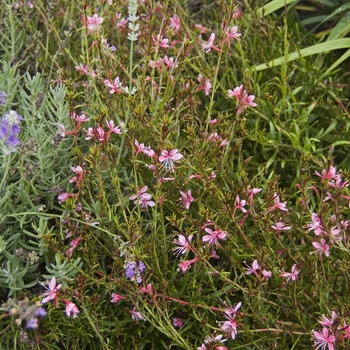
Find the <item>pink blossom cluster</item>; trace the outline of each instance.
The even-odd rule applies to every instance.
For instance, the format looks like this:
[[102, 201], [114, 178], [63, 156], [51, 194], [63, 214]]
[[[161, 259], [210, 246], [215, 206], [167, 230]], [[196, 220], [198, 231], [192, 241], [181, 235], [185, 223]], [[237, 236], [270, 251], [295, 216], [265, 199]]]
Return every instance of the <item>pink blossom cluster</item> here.
[[[330, 255], [330, 246], [340, 242], [343, 238], [341, 234], [343, 229], [346, 230], [349, 225], [349, 220], [339, 220], [335, 214], [331, 215], [328, 219], [328, 222], [323, 222], [326, 220], [315, 213], [311, 213], [311, 222], [307, 223], [307, 233], [312, 232], [319, 238], [319, 241], [312, 242], [312, 244], [316, 250], [316, 253], [323, 254], [327, 257]], [[335, 166], [331, 166], [327, 169], [323, 169], [321, 174], [315, 170], [315, 174], [321, 178], [321, 183], [326, 186], [327, 192], [323, 202], [331, 201], [335, 202], [334, 196], [348, 200], [350, 198], [342, 194], [344, 188], [348, 186], [348, 181], [343, 181], [340, 174], [336, 170]], [[317, 189], [313, 187], [313, 188], [319, 196]], [[330, 193], [335, 191], [335, 195]]]
[[81, 112], [83, 113], [80, 115], [79, 115], [74, 112], [72, 113], [71, 119], [75, 121], [77, 123], [73, 130], [66, 130], [65, 126], [63, 124], [59, 123], [56, 124], [61, 128], [62, 131], [60, 135], [63, 137], [64, 137], [67, 135], [73, 135], [77, 134], [80, 130], [81, 125], [86, 122], [90, 120], [92, 118], [86, 118], [85, 112]]
[[216, 132], [209, 135], [206, 140], [208, 142], [213, 142], [218, 144], [218, 147], [223, 147], [229, 144], [227, 139], [224, 139], [220, 136], [219, 136], [217, 132]]
[[337, 173], [336, 169], [334, 166], [330, 166], [329, 169], [323, 169], [321, 173], [321, 174], [315, 170], [315, 174], [320, 177], [321, 177], [321, 182], [325, 184], [329, 187], [331, 187], [341, 189], [349, 185], [348, 181], [343, 182], [341, 177], [339, 173]]
[[227, 306], [224, 310], [223, 315], [226, 320], [219, 323], [222, 330], [230, 337], [234, 340], [236, 338], [237, 334], [237, 321], [236, 319], [238, 314], [238, 310], [241, 308], [242, 302], [238, 302], [234, 307], [229, 307]]
[[134, 202], [136, 205], [140, 205], [141, 208], [146, 209], [149, 207], [153, 207], [155, 206], [155, 202], [152, 199], [152, 195], [148, 193], [147, 194], [148, 186], [144, 186], [139, 190], [138, 189], [137, 194], [135, 194], [129, 197], [130, 200], [134, 200]]
[[113, 80], [115, 81], [108, 80], [110, 79], [105, 79], [104, 82], [105, 85], [110, 88], [109, 94], [119, 93], [123, 92], [122, 85], [122, 84], [119, 77], [117, 77]]
[[236, 107], [238, 107], [237, 115], [243, 112], [248, 106], [252, 107], [256, 107], [258, 105], [254, 102], [255, 96], [253, 95], [248, 95], [247, 91], [244, 89], [244, 85], [243, 84], [238, 87], [235, 87], [234, 90], [228, 90], [228, 97], [235, 97], [236, 99]]
[[106, 123], [108, 130], [109, 131], [104, 131], [104, 130], [100, 125], [96, 126], [98, 127], [92, 128], [90, 126], [86, 132], [85, 140], [89, 140], [96, 139], [100, 142], [104, 142], [107, 143], [112, 133], [121, 134], [122, 132], [120, 126], [114, 126], [114, 120], [110, 120], [106, 122]]
[[331, 350], [335, 350], [335, 346], [336, 342], [342, 343], [346, 339], [350, 339], [350, 325], [345, 319], [341, 319], [333, 309], [329, 318], [323, 315], [318, 322], [322, 326], [322, 330], [312, 330], [312, 338], [314, 342], [315, 349], [320, 350], [326, 349]]
[[271, 277], [272, 275], [271, 271], [265, 270], [267, 269], [262, 269], [257, 260], [254, 260], [252, 264], [252, 266], [247, 265], [247, 263], [245, 262], [243, 263], [247, 266], [244, 269], [246, 270], [245, 274], [248, 275], [254, 274], [256, 277], [260, 279], [260, 276], [258, 272], [260, 270], [261, 272], [262, 280], [265, 280]]
[[209, 335], [205, 337], [204, 342], [203, 344], [196, 349], [199, 350], [208, 350], [212, 349], [219, 350], [228, 350], [228, 348], [227, 347], [222, 345], [228, 339], [223, 339], [223, 335], [221, 334], [217, 335], [215, 332], [213, 335]]
[[[226, 306], [223, 312], [223, 317], [227, 320], [218, 322], [222, 332], [224, 332], [227, 337], [231, 337], [234, 340], [236, 337], [238, 332], [237, 328], [238, 326], [237, 317], [239, 314], [239, 309], [241, 308], [242, 302], [238, 302], [235, 306], [231, 307], [226, 305]], [[204, 342], [201, 346], [196, 349], [199, 350], [208, 350], [212, 349], [221, 350], [227, 350], [228, 348], [222, 344], [228, 340], [225, 339], [223, 334], [218, 334], [214, 333], [213, 335], [209, 335], [205, 337]]]
[[[55, 300], [56, 309], [58, 307], [59, 297], [59, 292], [62, 286], [62, 284], [57, 285], [55, 276], [54, 278], [53, 276], [50, 282], [48, 280], [48, 287], [45, 287], [47, 291], [42, 294], [41, 297], [43, 298], [42, 302], [43, 304], [49, 302], [47, 301]], [[68, 317], [73, 316], [73, 318], [77, 317], [78, 313], [80, 312], [76, 305], [72, 302], [68, 300], [64, 299], [61, 300], [66, 304], [65, 309], [66, 314]]]

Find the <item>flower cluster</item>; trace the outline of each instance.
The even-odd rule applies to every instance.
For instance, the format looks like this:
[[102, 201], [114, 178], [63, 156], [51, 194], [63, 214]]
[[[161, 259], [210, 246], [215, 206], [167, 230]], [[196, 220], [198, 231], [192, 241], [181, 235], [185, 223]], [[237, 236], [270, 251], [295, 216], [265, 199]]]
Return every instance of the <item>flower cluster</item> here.
[[86, 133], [86, 135], [85, 140], [89, 140], [96, 139], [100, 142], [108, 142], [109, 139], [111, 135], [111, 133], [121, 134], [122, 132], [120, 126], [115, 126], [113, 120], [110, 120], [106, 122], [107, 128], [109, 129], [108, 131], [104, 131], [104, 129], [99, 125], [95, 128], [93, 128], [89, 127]]
[[148, 206], [151, 207], [155, 206], [155, 202], [150, 199], [152, 199], [152, 195], [148, 193], [147, 194], [148, 186], [145, 186], [136, 192], [138, 193], [129, 197], [130, 200], [134, 200], [134, 202], [136, 205], [140, 205], [142, 209], [147, 209]]
[[223, 321], [219, 323], [222, 330], [226, 332], [228, 336], [229, 336], [234, 340], [237, 334], [237, 322], [236, 318], [238, 314], [238, 310], [239, 310], [242, 304], [242, 302], [238, 302], [234, 307], [226, 307], [223, 314], [227, 321]]
[[345, 339], [350, 339], [350, 325], [345, 318], [342, 321], [334, 310], [331, 313], [331, 317], [326, 317], [324, 314], [318, 322], [322, 326], [322, 330], [312, 330], [312, 338], [316, 349], [323, 350], [327, 348], [329, 350], [335, 350], [335, 342], [344, 342]]
[[[227, 235], [225, 231], [220, 230], [215, 227], [215, 228], [213, 231], [211, 228], [205, 227], [205, 229], [204, 229], [207, 234], [202, 237], [202, 240], [204, 243], [205, 241], [207, 246], [220, 246], [219, 240], [225, 240]], [[212, 225], [212, 223], [209, 223], [205, 225]]]
[[20, 122], [23, 118], [14, 111], [12, 110], [4, 116], [3, 116], [1, 120], [0, 137], [3, 140], [5, 148], [6, 146], [9, 153], [16, 151], [16, 146], [20, 143], [18, 136], [21, 130], [20, 126]]
[[[321, 215], [314, 212], [311, 215], [311, 221], [306, 224], [305, 228], [307, 228], [306, 233], [313, 232], [318, 239], [312, 242], [312, 244], [315, 249], [315, 253], [322, 255], [323, 253], [326, 257], [330, 257], [330, 249], [333, 245], [342, 241], [344, 237], [341, 234], [343, 229], [346, 230], [349, 226], [349, 220], [339, 220], [335, 214], [331, 213], [332, 215], [326, 217], [323, 212]], [[326, 195], [323, 200], [323, 202], [335, 202], [334, 191], [337, 197], [341, 199], [349, 199], [348, 196], [342, 195], [343, 191], [348, 185], [348, 181], [343, 181], [341, 177], [337, 172], [335, 166], [331, 166], [327, 169], [323, 169], [320, 175], [316, 170], [315, 174], [321, 178], [321, 183], [325, 186]], [[318, 190], [314, 186], [313, 189], [319, 197]]]
[[[47, 291], [43, 293], [42, 293], [41, 297], [45, 297], [44, 298], [41, 303], [43, 304], [49, 302], [47, 301], [55, 300], [55, 304], [57, 308], [58, 307], [59, 297], [58, 293], [62, 286], [62, 284], [57, 285], [55, 276], [53, 277], [50, 282], [46, 282], [48, 283], [48, 287], [45, 287]], [[78, 314], [80, 311], [74, 303], [68, 300], [64, 299], [62, 301], [66, 304], [65, 310], [66, 314], [69, 318], [72, 313], [73, 318], [76, 318]]]
[[255, 107], [258, 105], [254, 102], [255, 96], [253, 95], [248, 95], [247, 91], [244, 88], [243, 84], [238, 87], [235, 87], [234, 90], [228, 90], [228, 97], [235, 97], [236, 99], [236, 107], [238, 107], [237, 115], [243, 112], [248, 106]]
[[261, 270], [262, 279], [265, 280], [271, 277], [272, 274], [271, 271], [267, 271], [266, 269], [261, 269], [261, 268], [257, 260], [254, 260], [252, 264], [252, 266], [247, 265], [246, 262], [244, 262], [246, 266], [245, 270], [246, 270], [245, 274], [248, 275], [254, 274], [257, 278], [260, 278], [258, 271]]
[[228, 348], [221, 345], [228, 339], [222, 339], [224, 335], [220, 334], [218, 335], [214, 334], [205, 337], [204, 342], [201, 346], [196, 349], [199, 350], [207, 350], [211, 349], [222, 350], [227, 350]]
[[144, 263], [141, 261], [138, 262], [134, 261], [126, 261], [125, 265], [124, 263], [125, 273], [125, 277], [130, 280], [132, 281], [136, 280], [139, 285], [142, 281], [141, 274], [145, 271], [146, 267]]

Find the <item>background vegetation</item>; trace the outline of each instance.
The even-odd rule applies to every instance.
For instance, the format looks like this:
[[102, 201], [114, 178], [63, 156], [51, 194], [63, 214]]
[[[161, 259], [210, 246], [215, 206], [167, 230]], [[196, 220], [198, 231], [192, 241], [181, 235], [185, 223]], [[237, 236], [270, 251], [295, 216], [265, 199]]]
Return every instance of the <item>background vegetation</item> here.
[[[3, 1], [0, 6], [0, 92], [4, 93], [0, 108], [3, 124], [12, 109], [20, 116], [19, 145], [8, 153], [8, 137], [2, 133], [0, 184], [0, 295], [2, 315], [0, 321], [0, 349], [221, 349], [293, 349], [328, 348], [347, 349], [349, 345], [349, 188], [349, 63], [346, 48], [312, 55], [303, 55], [288, 63], [289, 54], [329, 40], [310, 31], [307, 11], [294, 3], [264, 17], [261, 8], [267, 1], [138, 1], [137, 18], [132, 16], [136, 1]], [[340, 1], [335, 22], [349, 14]], [[329, 16], [337, 9], [315, 6], [322, 16]], [[256, 67], [280, 57], [280, 63], [263, 70]], [[235, 25], [240, 37], [228, 39], [228, 33]], [[229, 90], [242, 86], [241, 95], [231, 97]], [[322, 29], [337, 27], [323, 17]], [[349, 40], [345, 29], [333, 39]], [[243, 91], [254, 98], [246, 106]], [[94, 15], [104, 20], [93, 26]], [[209, 46], [211, 33], [215, 33], [215, 41]]]

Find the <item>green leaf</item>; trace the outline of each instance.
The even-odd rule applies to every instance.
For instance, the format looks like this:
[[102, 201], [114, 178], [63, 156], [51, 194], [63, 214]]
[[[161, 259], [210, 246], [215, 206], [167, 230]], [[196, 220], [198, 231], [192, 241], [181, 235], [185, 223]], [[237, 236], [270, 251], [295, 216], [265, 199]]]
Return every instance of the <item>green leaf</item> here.
[[259, 17], [266, 16], [289, 4], [295, 2], [295, 3], [299, 1], [300, 0], [273, 0], [260, 8], [257, 10], [257, 14]]
[[332, 30], [332, 31], [329, 36], [328, 35], [327, 41], [329, 41], [341, 38], [346, 36], [350, 31], [350, 11], [343, 16]]
[[266, 63], [253, 67], [257, 71], [263, 70], [269, 68], [281, 65], [283, 61], [284, 62], [289, 62], [297, 59], [302, 57], [306, 57], [312, 55], [320, 53], [324, 53], [335, 50], [340, 49], [346, 49], [350, 48], [350, 38], [345, 38], [341, 39], [338, 39], [314, 45], [303, 49], [299, 51], [296, 51], [288, 55], [288, 57], [283, 56]]

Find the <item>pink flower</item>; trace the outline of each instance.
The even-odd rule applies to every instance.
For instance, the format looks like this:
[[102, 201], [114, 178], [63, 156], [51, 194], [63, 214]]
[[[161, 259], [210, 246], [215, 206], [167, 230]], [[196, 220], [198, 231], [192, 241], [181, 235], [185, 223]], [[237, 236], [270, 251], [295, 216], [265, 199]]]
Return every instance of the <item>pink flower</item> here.
[[195, 28], [201, 33], [199, 34], [203, 34], [208, 32], [208, 29], [202, 25], [200, 24], [195, 24]]
[[181, 27], [181, 21], [178, 15], [174, 14], [171, 18], [170, 16], [170, 23], [169, 27], [175, 31], [176, 34], [180, 29]]
[[243, 85], [234, 88], [234, 90], [228, 90], [228, 97], [235, 97], [236, 99], [236, 106], [239, 107], [237, 114], [239, 114], [243, 112], [247, 107], [248, 106], [254, 107], [258, 105], [254, 102], [255, 96], [253, 95], [248, 95], [247, 91], [245, 90]]
[[280, 276], [283, 277], [287, 277], [287, 281], [288, 283], [290, 279], [294, 281], [296, 281], [298, 277], [298, 275], [300, 271], [296, 269], [296, 265], [295, 263], [292, 267], [292, 269], [291, 273], [287, 272], [282, 273]]
[[173, 317], [175, 318], [172, 318], [172, 322], [173, 326], [179, 328], [183, 327], [183, 321], [181, 319], [177, 318]]
[[195, 259], [183, 261], [177, 265], [179, 266], [178, 271], [180, 270], [184, 273], [190, 268], [191, 264], [195, 263], [201, 259], [200, 257], [196, 258], [193, 258]]
[[178, 67], [178, 63], [174, 58], [174, 57], [167, 58], [169, 57], [166, 55], [160, 60], [166, 65], [166, 69], [172, 68], [173, 69]]
[[75, 318], [76, 318], [79, 312], [80, 312], [76, 305], [72, 302], [65, 300], [64, 300], [66, 304], [66, 308], [65, 311], [67, 316], [70, 317], [71, 313], [74, 319]]
[[137, 311], [135, 307], [134, 306], [132, 310], [129, 310], [130, 315], [131, 313], [131, 318], [138, 321], [139, 320], [144, 320], [146, 319], [142, 316], [141, 312]]
[[227, 347], [220, 345], [218, 345], [223, 343], [228, 339], [223, 339], [222, 340], [223, 336], [222, 334], [217, 335], [214, 333], [213, 335], [205, 337], [204, 342], [201, 346], [196, 349], [199, 350], [207, 350], [211, 349], [220, 350], [227, 350]]
[[73, 115], [70, 117], [78, 122], [78, 124], [77, 126], [81, 127], [79, 126], [84, 122], [86, 122], [92, 119], [90, 118], [86, 118], [86, 116], [84, 112], [80, 115], [79, 115], [74, 112], [73, 111]]
[[224, 313], [229, 317], [236, 316], [238, 312], [239, 309], [241, 308], [242, 302], [237, 303], [234, 307], [227, 306], [224, 310]]
[[59, 195], [58, 196], [58, 200], [60, 203], [65, 202], [68, 198], [73, 197], [75, 197], [79, 194], [76, 194], [70, 193], [64, 192]]
[[105, 133], [102, 127], [101, 126], [97, 126], [97, 127], [94, 131], [95, 133], [95, 137], [99, 140], [97, 141], [103, 142], [105, 139]]
[[212, 171], [211, 175], [207, 178], [211, 181], [216, 178], [216, 176], [215, 172]]
[[75, 69], [80, 72], [82, 73], [80, 74], [88, 75], [90, 74], [89, 70], [89, 66], [87, 65], [83, 66], [83, 64], [81, 63], [77, 66], [75, 66]]
[[207, 42], [203, 41], [202, 40], [201, 46], [204, 52], [208, 53], [213, 49], [217, 51], [222, 51], [217, 47], [213, 45], [214, 43], [215, 38], [215, 34], [213, 33], [212, 32]]
[[234, 215], [235, 215], [237, 209], [241, 210], [243, 214], [247, 213], [247, 211], [244, 207], [246, 204], [246, 200], [240, 199], [239, 195], [237, 195], [235, 200]]
[[120, 300], [127, 299], [127, 297], [114, 293], [112, 293], [112, 298], [111, 302], [114, 303], [118, 303]]
[[164, 48], [168, 48], [171, 46], [168, 44], [169, 40], [165, 38], [161, 38], [159, 33], [156, 37], [152, 36], [153, 43], [156, 44], [157, 47]]
[[226, 232], [217, 230], [213, 230], [209, 228], [205, 228], [205, 231], [209, 234], [202, 237], [202, 239], [203, 242], [208, 242], [207, 245], [207, 246], [211, 245], [220, 246], [218, 240], [225, 240], [226, 238]]
[[276, 233], [280, 233], [280, 231], [287, 231], [291, 229], [291, 227], [289, 226], [284, 226], [286, 225], [282, 222], [276, 222], [275, 225], [270, 226], [275, 230], [278, 232]]
[[157, 61], [151, 60], [150, 59], [149, 66], [151, 68], [158, 69], [160, 72], [162, 67], [163, 61], [163, 59], [159, 58], [161, 59], [155, 60]]
[[271, 277], [272, 275], [271, 271], [269, 271], [265, 269], [261, 271], [262, 277], [263, 275], [263, 279], [265, 280]]
[[155, 202], [151, 200], [152, 198], [152, 196], [148, 193], [146, 192], [148, 188], [148, 186], [144, 186], [138, 191], [136, 195], [133, 195], [128, 198], [131, 200], [135, 200], [135, 202], [134, 203], [141, 206], [141, 208], [147, 209], [148, 206], [151, 207], [155, 206]]
[[113, 83], [109, 80], [108, 79], [104, 80], [104, 84], [108, 87], [109, 87], [112, 89], [108, 92], [111, 94], [118, 93], [122, 92], [121, 86], [122, 88], [122, 83], [120, 82], [120, 78], [118, 77], [116, 77]]
[[148, 283], [146, 287], [141, 287], [140, 290], [141, 293], [148, 294], [152, 296], [154, 295], [153, 288], [151, 283]]
[[122, 18], [122, 14], [118, 12], [116, 12], [115, 15], [115, 17], [117, 21], [117, 29], [121, 29], [121, 30], [125, 29], [128, 23], [128, 20], [123, 17]]
[[325, 315], [322, 315], [321, 320], [320, 318], [319, 322], [323, 327], [331, 327], [333, 326], [336, 319], [337, 319], [337, 315], [335, 311], [332, 311], [332, 316], [331, 318], [327, 318]]
[[[212, 85], [210, 81], [210, 79], [206, 79], [205, 82], [196, 90], [199, 91], [204, 90], [206, 96], [209, 96], [211, 91]], [[201, 83], [203, 79], [203, 77], [200, 73], [198, 76], [198, 80], [200, 84]]]
[[178, 235], [178, 240], [176, 240], [173, 242], [179, 246], [179, 247], [174, 248], [174, 253], [177, 257], [180, 254], [185, 254], [186, 252], [191, 250], [190, 247], [190, 243], [193, 237], [193, 235], [188, 236], [187, 238], [183, 235]]
[[326, 242], [322, 237], [321, 239], [321, 243], [315, 242], [312, 243], [312, 245], [316, 248], [316, 252], [322, 254], [323, 252], [326, 256], [327, 258], [330, 254], [330, 248], [328, 244], [326, 244]]
[[241, 12], [241, 8], [237, 7], [239, 8], [236, 8], [236, 9], [232, 16], [233, 19], [240, 19], [243, 15], [242, 10]]
[[178, 270], [182, 269], [180, 270], [184, 273], [186, 272], [189, 267], [190, 269], [191, 263], [192, 265], [192, 260], [188, 260], [184, 261], [182, 261], [182, 262], [178, 264], [179, 268]]
[[175, 168], [174, 163], [175, 162], [179, 160], [183, 157], [178, 151], [178, 149], [174, 149], [170, 151], [164, 150], [161, 152], [161, 156], [159, 156], [159, 160], [165, 168], [171, 170], [169, 171], [174, 172]]
[[135, 139], [134, 143], [137, 148], [136, 155], [140, 154], [138, 153], [143, 153], [147, 155], [149, 157], [153, 157], [155, 156], [155, 152], [149, 147], [151, 146], [144, 146], [144, 144], [143, 143], [139, 144], [139, 142]]
[[255, 96], [253, 95], [244, 94], [244, 95], [241, 100], [241, 105], [237, 113], [239, 114], [244, 111], [243, 110], [247, 108], [247, 106], [254, 107], [255, 107], [258, 105], [254, 102]]
[[238, 101], [239, 100], [240, 100], [245, 90], [244, 91], [244, 86], [243, 84], [238, 87], [235, 87], [234, 90], [230, 90], [229, 88], [228, 92], [228, 97], [236, 97]]
[[159, 182], [160, 184], [166, 181], [173, 181], [176, 179], [172, 177], [161, 177], [159, 180]]
[[321, 220], [316, 213], [312, 213], [311, 217], [312, 223], [308, 223], [307, 226], [309, 228], [306, 232], [314, 231], [315, 235], [318, 235], [316, 236], [322, 235], [323, 231], [323, 227], [321, 223]]
[[103, 18], [97, 16], [99, 15], [95, 14], [91, 17], [87, 16], [87, 27], [89, 31], [94, 32], [99, 30], [100, 28], [101, 23], [103, 22]]
[[62, 286], [62, 284], [60, 284], [56, 286], [56, 278], [54, 277], [53, 276], [50, 282], [48, 282], [48, 287], [44, 287], [49, 291], [43, 293], [40, 297], [45, 297], [42, 301], [43, 304], [49, 301], [54, 299], [58, 300], [57, 292], [59, 291]]
[[121, 134], [122, 132], [120, 126], [114, 126], [114, 121], [112, 120], [110, 120], [106, 122], [107, 128], [110, 130], [106, 133], [108, 134], [112, 133]]
[[181, 196], [180, 200], [182, 204], [183, 207], [188, 210], [189, 209], [191, 204], [194, 200], [194, 198], [192, 196], [191, 190], [188, 190], [187, 193], [182, 191], [180, 191]]
[[234, 340], [237, 334], [237, 324], [234, 318], [229, 317], [231, 316], [226, 315], [227, 321], [223, 322], [220, 327], [223, 331], [227, 332], [230, 337]]
[[70, 259], [71, 256], [73, 252], [77, 247], [83, 239], [83, 237], [78, 237], [74, 239], [73, 239], [71, 243], [70, 242], [70, 247], [65, 253], [68, 259]]
[[64, 138], [65, 136], [69, 134], [69, 133], [66, 129], [64, 125], [60, 123], [56, 123], [61, 129], [62, 130], [60, 134], [60, 136]]
[[322, 170], [321, 174], [316, 171], [315, 170], [315, 174], [321, 178], [322, 183], [326, 182], [328, 180], [337, 180], [339, 175], [338, 175], [335, 167], [334, 166], [330, 166], [330, 167], [328, 170], [324, 169]]
[[335, 336], [325, 327], [324, 327], [322, 331], [323, 332], [313, 331], [315, 330], [312, 331], [315, 344], [314, 345], [318, 348], [316, 349], [325, 350], [326, 346], [329, 350], [335, 350], [334, 343], [336, 340]]
[[252, 266], [253, 267], [251, 267], [244, 262], [247, 267], [248, 268], [244, 268], [246, 271], [246, 273], [244, 274], [248, 275], [253, 274], [257, 276], [258, 277], [257, 271], [260, 269], [260, 265], [259, 265], [257, 260], [254, 260]]
[[71, 183], [75, 182], [78, 187], [80, 187], [81, 183], [82, 183], [84, 171], [82, 167], [79, 165], [75, 167], [71, 167], [71, 170], [78, 175], [74, 177], [69, 180], [69, 183]]
[[269, 209], [267, 213], [268, 213], [276, 209], [278, 209], [282, 211], [286, 211], [287, 213], [288, 209], [286, 207], [286, 203], [288, 202], [280, 202], [280, 200], [279, 196], [275, 193], [274, 194], [274, 205], [271, 207]]
[[332, 241], [333, 243], [333, 240], [337, 242], [341, 240], [343, 238], [339, 235], [341, 232], [342, 231], [335, 226], [330, 229], [330, 236], [332, 239], [331, 243]]
[[226, 37], [223, 42], [224, 43], [228, 42], [227, 43], [229, 48], [230, 46], [231, 40], [237, 40], [241, 35], [242, 34], [237, 32], [238, 28], [237, 26], [234, 26], [230, 29], [229, 30], [227, 26], [224, 29], [226, 36]]

